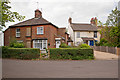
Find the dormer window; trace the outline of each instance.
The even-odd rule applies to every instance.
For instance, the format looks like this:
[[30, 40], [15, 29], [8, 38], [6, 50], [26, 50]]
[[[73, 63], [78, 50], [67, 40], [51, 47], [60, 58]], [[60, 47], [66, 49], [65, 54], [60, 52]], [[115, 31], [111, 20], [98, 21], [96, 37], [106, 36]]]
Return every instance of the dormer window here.
[[37, 27], [37, 34], [44, 34], [44, 32], [42, 31], [44, 31], [43, 27]]
[[16, 37], [20, 37], [20, 28], [17, 28], [16, 31]]

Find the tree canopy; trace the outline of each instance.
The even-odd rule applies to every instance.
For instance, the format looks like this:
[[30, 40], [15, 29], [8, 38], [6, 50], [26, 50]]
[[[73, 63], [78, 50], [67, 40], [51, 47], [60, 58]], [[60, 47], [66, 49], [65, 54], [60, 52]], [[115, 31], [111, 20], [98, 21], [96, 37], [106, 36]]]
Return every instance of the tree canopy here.
[[9, 0], [1, 0], [3, 1], [0, 0], [0, 26], [5, 27], [5, 23], [8, 22], [15, 22], [15, 18], [16, 19], [20, 21], [21, 21], [26, 17], [21, 15], [17, 12], [13, 12], [9, 9], [11, 9], [11, 6], [9, 6], [10, 2]]
[[113, 13], [110, 13], [104, 27], [100, 30], [101, 35], [107, 40], [110, 45], [111, 43], [111, 46], [116, 46], [120, 47], [120, 25], [118, 25], [118, 18], [119, 20], [118, 15], [120, 12], [117, 8], [117, 6], [115, 9], [111, 11]]

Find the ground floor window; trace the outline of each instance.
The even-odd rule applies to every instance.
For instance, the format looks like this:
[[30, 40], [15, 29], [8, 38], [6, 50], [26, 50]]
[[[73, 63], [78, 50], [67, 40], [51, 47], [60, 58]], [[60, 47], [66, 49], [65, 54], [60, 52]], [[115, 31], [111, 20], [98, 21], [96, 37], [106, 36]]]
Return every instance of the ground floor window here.
[[33, 48], [35, 48], [46, 49], [47, 47], [47, 40], [33, 40]]

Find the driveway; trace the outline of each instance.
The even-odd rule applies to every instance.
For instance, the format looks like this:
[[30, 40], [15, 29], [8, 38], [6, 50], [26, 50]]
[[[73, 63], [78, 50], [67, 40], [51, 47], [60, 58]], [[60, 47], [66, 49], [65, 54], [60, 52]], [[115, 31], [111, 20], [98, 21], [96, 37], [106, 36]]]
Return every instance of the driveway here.
[[110, 53], [97, 51], [94, 51], [94, 53], [95, 59], [106, 60], [111, 60], [116, 59], [117, 60], [118, 59], [118, 55]]
[[59, 61], [61, 60], [56, 61], [48, 60], [37, 60], [39, 61], [31, 60], [15, 60], [3, 59], [3, 72], [2, 76], [5, 78], [117, 78], [118, 76], [118, 61], [116, 60], [83, 60], [73, 61], [67, 60]]

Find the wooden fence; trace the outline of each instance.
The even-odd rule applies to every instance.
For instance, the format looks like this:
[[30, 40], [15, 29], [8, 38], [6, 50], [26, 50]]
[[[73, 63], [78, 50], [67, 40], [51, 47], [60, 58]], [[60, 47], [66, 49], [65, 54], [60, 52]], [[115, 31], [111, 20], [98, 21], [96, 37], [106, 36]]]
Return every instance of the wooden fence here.
[[112, 53], [113, 54], [120, 55], [120, 48], [116, 47], [112, 47], [104, 46], [94, 46], [94, 48], [93, 46], [94, 50], [104, 52]]

